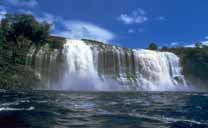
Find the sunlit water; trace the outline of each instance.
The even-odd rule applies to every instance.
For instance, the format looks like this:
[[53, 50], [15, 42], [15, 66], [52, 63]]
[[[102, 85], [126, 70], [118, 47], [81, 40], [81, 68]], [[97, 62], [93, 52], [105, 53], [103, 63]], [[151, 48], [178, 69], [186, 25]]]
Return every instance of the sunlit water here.
[[54, 128], [71, 128], [75, 127], [82, 128], [151, 128], [204, 128], [208, 127], [208, 93], [200, 93], [166, 92], [162, 93], [158, 92], [138, 92], [133, 93], [128, 92], [124, 93], [114, 92], [93, 93], [81, 92], [65, 92], [43, 91], [26, 92], [2, 91], [0, 93], [0, 127], [3, 128]]

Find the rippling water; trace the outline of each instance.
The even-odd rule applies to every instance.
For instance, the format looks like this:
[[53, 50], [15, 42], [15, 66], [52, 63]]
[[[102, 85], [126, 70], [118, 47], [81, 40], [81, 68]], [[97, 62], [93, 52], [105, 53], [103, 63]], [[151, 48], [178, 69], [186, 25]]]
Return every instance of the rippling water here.
[[75, 127], [86, 128], [204, 128], [208, 127], [208, 93], [186, 93], [180, 92], [176, 93], [172, 92], [164, 92], [166, 93], [154, 92], [122, 93], [115, 92], [109, 93], [105, 92], [101, 93], [62, 92], [46, 91], [22, 92], [0, 91], [0, 127], [3, 128], [71, 128]]

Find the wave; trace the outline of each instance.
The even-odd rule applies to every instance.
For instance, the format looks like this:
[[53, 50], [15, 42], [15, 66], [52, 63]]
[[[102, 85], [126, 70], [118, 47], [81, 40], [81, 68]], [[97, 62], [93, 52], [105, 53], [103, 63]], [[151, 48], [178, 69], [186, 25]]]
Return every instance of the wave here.
[[14, 108], [6, 107], [2, 107], [1, 106], [0, 111], [31, 111], [35, 109], [35, 107], [31, 106], [28, 108]]

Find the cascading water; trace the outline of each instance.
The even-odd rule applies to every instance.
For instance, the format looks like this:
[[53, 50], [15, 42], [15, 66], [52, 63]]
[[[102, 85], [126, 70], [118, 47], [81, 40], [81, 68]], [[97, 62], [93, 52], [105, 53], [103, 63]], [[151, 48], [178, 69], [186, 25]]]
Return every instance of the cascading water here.
[[175, 54], [167, 52], [161, 52], [146, 50], [134, 50], [117, 47], [85, 40], [86, 41], [78, 40], [67, 40], [62, 50], [43, 50], [48, 48], [45, 48], [36, 51], [32, 48], [30, 54], [28, 54], [28, 59], [34, 70], [44, 84], [46, 88], [63, 90], [106, 91], [129, 90], [135, 90], [142, 91], [140, 90], [151, 91], [164, 91], [177, 90], [186, 87], [186, 84], [182, 74], [181, 73], [181, 68], [179, 62], [179, 58]]
[[75, 90], [82, 90], [83, 88], [86, 90], [101, 90], [103, 89], [101, 85], [100, 87], [100, 83], [99, 78], [97, 74], [97, 70], [95, 68], [93, 60], [93, 54], [91, 48], [86, 44], [82, 41], [76, 40], [68, 40], [64, 46], [64, 50], [63, 51], [67, 61], [67, 68], [65, 72], [64, 71], [64, 76], [63, 80], [61, 84], [64, 89]]
[[[137, 82], [139, 82], [139, 85], [142, 85], [142, 88], [146, 90], [155, 90], [159, 91], [168, 90], [174, 90], [180, 88], [181, 85], [186, 85], [185, 81], [181, 73], [181, 69], [179, 63], [179, 58], [175, 55], [173, 53], [165, 52], [158, 52], [147, 50], [134, 50], [135, 56], [136, 65], [137, 77]], [[178, 79], [182, 79], [182, 81], [176, 80]]]

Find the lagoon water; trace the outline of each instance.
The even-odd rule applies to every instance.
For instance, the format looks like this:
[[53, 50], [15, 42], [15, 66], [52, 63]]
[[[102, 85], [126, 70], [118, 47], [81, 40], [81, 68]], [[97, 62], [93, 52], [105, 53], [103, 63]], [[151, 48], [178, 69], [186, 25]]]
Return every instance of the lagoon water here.
[[208, 127], [208, 93], [162, 92], [72, 92], [50, 91], [36, 91], [26, 92], [0, 91], [0, 127], [3, 128], [74, 128], [72, 127], [81, 128], [204, 128]]

